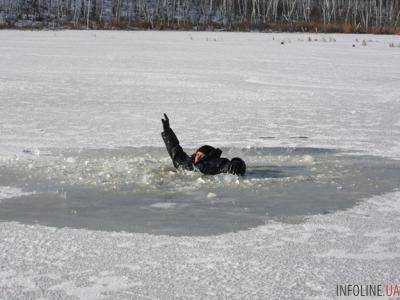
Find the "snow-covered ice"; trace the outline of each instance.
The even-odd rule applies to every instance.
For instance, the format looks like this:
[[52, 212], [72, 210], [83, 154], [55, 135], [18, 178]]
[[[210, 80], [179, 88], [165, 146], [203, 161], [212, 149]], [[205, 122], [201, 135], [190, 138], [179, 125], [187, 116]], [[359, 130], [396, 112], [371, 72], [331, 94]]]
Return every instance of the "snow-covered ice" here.
[[[0, 185], [0, 205], [16, 199], [38, 199], [30, 188], [33, 179], [45, 186], [44, 181], [97, 184], [97, 180], [111, 181], [108, 175], [126, 174], [127, 178], [144, 185], [155, 180], [149, 171], [140, 178], [128, 173], [130, 166], [169, 164], [168, 156], [146, 157], [145, 153], [120, 161], [119, 151], [161, 149], [160, 118], [163, 112], [169, 113], [171, 123], [184, 147], [191, 148], [206, 143], [246, 152], [255, 149], [335, 149], [355, 155], [377, 155], [393, 162], [400, 158], [400, 104], [400, 48], [389, 47], [389, 43], [399, 44], [399, 36], [316, 35], [296, 34], [230, 33], [61, 31], [44, 32], [0, 31], [0, 166], [3, 173]], [[400, 272], [397, 267], [400, 254], [399, 227], [400, 193], [394, 182], [388, 193], [375, 193], [360, 198], [346, 210], [314, 215], [298, 222], [284, 222], [273, 220], [251, 229], [206, 236], [175, 236], [50, 227], [32, 223], [24, 224], [10, 220], [0, 223], [0, 298], [80, 298], [84, 299], [149, 297], [270, 298], [333, 298], [337, 284], [399, 284]], [[180, 209], [183, 203], [155, 201], [152, 208], [166, 215]], [[85, 154], [99, 151], [102, 168], [92, 177], [84, 171], [91, 167], [93, 156], [85, 161]], [[293, 162], [310, 169], [316, 161], [315, 154], [305, 153]], [[210, 184], [191, 174], [185, 192]], [[205, 201], [219, 201], [219, 194], [212, 190], [204, 194]], [[220, 178], [211, 184], [235, 184], [228, 178]], [[186, 181], [179, 179], [183, 190]], [[364, 39], [368, 41], [365, 47], [360, 42]], [[62, 190], [57, 195], [68, 197]]]

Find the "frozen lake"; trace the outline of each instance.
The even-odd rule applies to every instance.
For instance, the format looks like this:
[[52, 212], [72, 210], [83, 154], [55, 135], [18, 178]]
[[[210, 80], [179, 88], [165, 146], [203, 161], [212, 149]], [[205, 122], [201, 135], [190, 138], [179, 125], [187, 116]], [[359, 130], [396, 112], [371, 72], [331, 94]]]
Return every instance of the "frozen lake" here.
[[[74, 31], [46, 32], [0, 31], [0, 191], [1, 247], [0, 298], [114, 298], [175, 296], [180, 297], [260, 297], [265, 298], [334, 297], [336, 284], [351, 283], [379, 284], [397, 283], [400, 273], [394, 266], [400, 254], [399, 228], [400, 144], [400, 89], [400, 38], [395, 36], [298, 34]], [[160, 119], [163, 112], [169, 113], [172, 126], [186, 149], [193, 149], [205, 143], [221, 147], [227, 157], [242, 156], [248, 164], [248, 175], [241, 179], [228, 175], [209, 177], [194, 173], [175, 172], [162, 144]]]

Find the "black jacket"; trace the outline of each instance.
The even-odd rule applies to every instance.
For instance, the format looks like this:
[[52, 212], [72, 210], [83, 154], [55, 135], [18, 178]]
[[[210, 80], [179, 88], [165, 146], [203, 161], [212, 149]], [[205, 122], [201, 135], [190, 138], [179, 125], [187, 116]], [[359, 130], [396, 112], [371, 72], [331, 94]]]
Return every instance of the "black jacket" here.
[[217, 148], [210, 153], [206, 156], [198, 163], [194, 164], [194, 155], [190, 156], [187, 155], [179, 144], [179, 141], [176, 136], [172, 129], [169, 129], [161, 133], [162, 137], [164, 141], [168, 152], [173, 162], [174, 167], [178, 169], [179, 168], [191, 171], [196, 169], [200, 171], [201, 173], [209, 175], [213, 175], [221, 173], [230, 173], [231, 167], [231, 161], [226, 158], [221, 158], [222, 151]]

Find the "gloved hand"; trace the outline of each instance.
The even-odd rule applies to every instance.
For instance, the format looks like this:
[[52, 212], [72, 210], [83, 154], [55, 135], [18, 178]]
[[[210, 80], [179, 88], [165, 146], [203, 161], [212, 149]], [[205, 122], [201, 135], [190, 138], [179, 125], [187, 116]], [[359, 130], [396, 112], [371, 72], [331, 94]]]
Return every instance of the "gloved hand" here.
[[165, 113], [164, 114], [164, 118], [166, 119], [161, 119], [163, 125], [163, 129], [164, 131], [168, 131], [170, 128], [169, 119]]
[[246, 170], [246, 165], [244, 161], [240, 158], [236, 157], [232, 159], [230, 164], [229, 173], [242, 176], [245, 174]]

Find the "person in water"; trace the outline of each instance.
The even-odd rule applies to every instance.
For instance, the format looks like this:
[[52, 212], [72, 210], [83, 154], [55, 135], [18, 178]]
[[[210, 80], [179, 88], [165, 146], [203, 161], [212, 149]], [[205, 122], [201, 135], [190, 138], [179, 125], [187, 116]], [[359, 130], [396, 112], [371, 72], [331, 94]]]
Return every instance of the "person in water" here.
[[161, 119], [163, 126], [163, 131], [161, 134], [166, 146], [166, 148], [172, 160], [174, 167], [178, 169], [182, 169], [191, 171], [195, 170], [199, 170], [202, 174], [213, 175], [221, 173], [227, 173], [244, 176], [246, 170], [246, 164], [241, 158], [235, 157], [230, 160], [226, 158], [221, 157], [222, 152], [219, 148], [215, 148], [208, 145], [204, 145], [197, 149], [195, 153], [190, 156], [185, 153], [179, 143], [179, 141], [172, 129], [170, 128], [169, 119], [165, 113], [164, 115], [164, 119]]

